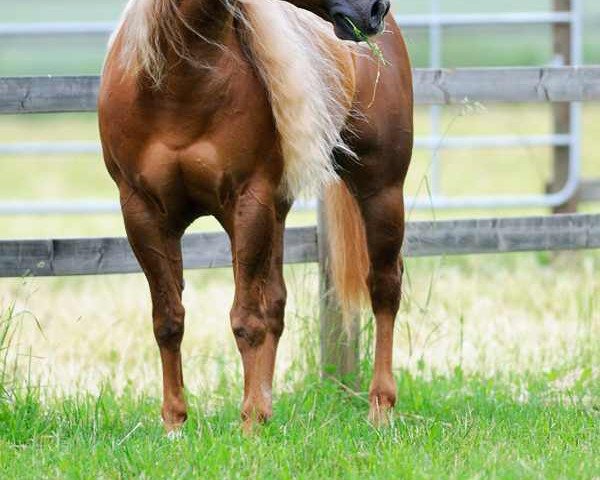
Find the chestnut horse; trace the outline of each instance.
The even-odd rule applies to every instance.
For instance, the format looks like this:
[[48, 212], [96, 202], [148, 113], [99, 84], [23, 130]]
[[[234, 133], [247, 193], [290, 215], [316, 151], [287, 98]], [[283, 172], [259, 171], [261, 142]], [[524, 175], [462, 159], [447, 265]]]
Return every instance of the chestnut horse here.
[[[244, 368], [243, 425], [247, 428], [272, 416], [271, 393], [277, 346], [284, 327], [286, 289], [282, 273], [284, 223], [294, 198], [303, 189], [314, 192], [324, 188], [331, 229], [332, 268], [340, 299], [347, 308], [369, 296], [376, 319], [376, 344], [374, 374], [370, 388], [371, 419], [381, 421], [395, 404], [396, 390], [392, 369], [393, 324], [399, 307], [402, 267], [400, 253], [404, 230], [403, 184], [411, 157], [413, 137], [411, 68], [402, 36], [389, 11], [389, 0], [195, 0], [130, 0], [119, 28], [112, 39], [104, 70], [99, 100], [99, 123], [106, 167], [118, 187], [127, 237], [149, 283], [153, 308], [153, 326], [162, 361], [163, 395], [162, 415], [167, 432], [176, 432], [187, 418], [180, 349], [184, 328], [181, 238], [187, 227], [200, 216], [214, 215], [231, 239], [236, 291], [229, 318]], [[383, 32], [377, 40], [387, 63], [379, 62], [359, 40]]]

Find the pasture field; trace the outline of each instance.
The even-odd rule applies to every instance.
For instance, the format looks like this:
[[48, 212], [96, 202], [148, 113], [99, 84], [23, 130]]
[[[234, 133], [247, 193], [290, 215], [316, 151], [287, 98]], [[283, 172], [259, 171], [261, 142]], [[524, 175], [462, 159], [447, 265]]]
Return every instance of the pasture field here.
[[185, 299], [188, 317], [183, 350], [190, 414], [182, 439], [172, 442], [165, 439], [159, 419], [160, 376], [158, 355], [152, 337], [145, 282], [140, 275], [98, 278], [4, 280], [0, 291], [4, 310], [1, 327], [9, 330], [0, 348], [3, 367], [0, 394], [0, 477], [5, 478], [453, 478], [597, 478], [600, 471], [600, 350], [600, 253], [591, 252], [556, 258], [541, 254], [409, 260], [395, 347], [396, 376], [399, 384], [398, 402], [391, 426], [377, 431], [366, 422], [366, 394], [371, 363], [372, 319], [364, 318], [361, 388], [351, 394], [318, 378], [317, 278], [314, 265], [286, 267], [290, 299], [275, 383], [275, 405], [273, 421], [250, 438], [241, 436], [238, 415], [242, 384], [238, 358], [226, 319], [233, 286], [230, 271], [188, 272]]

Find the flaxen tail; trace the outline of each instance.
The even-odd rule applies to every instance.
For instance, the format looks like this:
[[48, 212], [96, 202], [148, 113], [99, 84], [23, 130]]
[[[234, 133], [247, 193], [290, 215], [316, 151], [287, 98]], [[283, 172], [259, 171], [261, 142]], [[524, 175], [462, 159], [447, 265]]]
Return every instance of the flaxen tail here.
[[332, 278], [345, 319], [350, 318], [349, 314], [361, 308], [368, 297], [367, 279], [370, 265], [368, 254], [364, 222], [356, 200], [341, 180], [326, 187], [325, 198], [330, 255], [330, 267]]

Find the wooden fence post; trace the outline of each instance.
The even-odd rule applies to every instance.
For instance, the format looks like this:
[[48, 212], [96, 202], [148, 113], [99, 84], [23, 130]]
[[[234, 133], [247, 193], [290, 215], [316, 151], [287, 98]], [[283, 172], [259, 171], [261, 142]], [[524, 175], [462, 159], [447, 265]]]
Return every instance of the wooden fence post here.
[[[562, 66], [571, 65], [573, 60], [571, 55], [572, 29], [570, 23], [555, 23], [553, 27], [553, 50], [556, 62]], [[553, 177], [548, 187], [549, 192], [559, 192], [566, 183], [569, 175], [570, 151], [570, 146], [555, 146], [553, 150]], [[570, 129], [571, 119], [570, 103], [557, 103], [552, 105], [553, 117], [553, 128], [555, 134], [573, 134]], [[574, 195], [568, 202], [553, 208], [553, 213], [571, 213], [577, 211], [578, 196]], [[570, 11], [572, 6], [572, 0], [553, 0], [554, 11]]]
[[318, 241], [319, 263], [320, 323], [321, 363], [323, 376], [336, 378], [352, 388], [358, 387], [359, 381], [359, 350], [360, 320], [359, 315], [352, 319], [349, 330], [345, 328], [340, 308], [330, 274], [329, 265], [329, 252], [327, 235], [327, 221], [323, 203], [319, 200], [318, 213]]

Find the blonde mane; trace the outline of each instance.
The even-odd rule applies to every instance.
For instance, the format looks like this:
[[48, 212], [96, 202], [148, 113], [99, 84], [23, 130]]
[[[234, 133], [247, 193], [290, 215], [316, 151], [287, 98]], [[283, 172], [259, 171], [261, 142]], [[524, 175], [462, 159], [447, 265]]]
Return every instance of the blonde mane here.
[[[243, 26], [246, 33], [242, 39], [251, 53], [251, 58], [267, 89], [280, 141], [285, 164], [284, 182], [287, 194], [292, 198], [302, 193], [316, 194], [325, 185], [338, 180], [331, 158], [333, 148], [342, 149], [352, 155], [341, 138], [340, 131], [349, 112], [354, 89], [354, 75], [350, 48], [334, 36], [330, 25], [305, 11], [300, 10], [281, 0], [243, 0], [229, 4], [224, 0], [202, 0], [207, 1], [222, 1]], [[175, 0], [130, 0], [115, 35], [121, 35], [120, 57], [127, 70], [133, 74], [146, 73], [159, 88], [166, 74], [165, 44], [181, 58], [203, 68], [211, 68], [193, 57], [184, 40], [187, 29], [208, 42], [214, 43], [192, 28], [182, 17]]]

